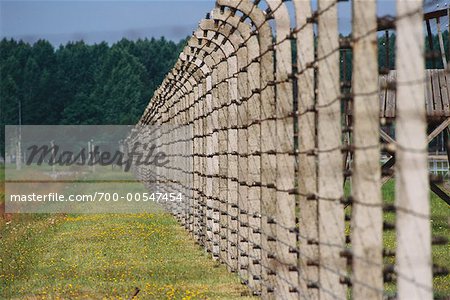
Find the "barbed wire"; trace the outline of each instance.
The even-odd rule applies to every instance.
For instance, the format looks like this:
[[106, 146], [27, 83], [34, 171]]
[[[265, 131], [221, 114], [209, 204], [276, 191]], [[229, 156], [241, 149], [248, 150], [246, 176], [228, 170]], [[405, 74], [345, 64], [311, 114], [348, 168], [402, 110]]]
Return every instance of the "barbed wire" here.
[[[406, 299], [409, 292], [405, 286], [426, 298], [433, 293], [430, 279], [422, 270], [441, 276], [449, 271], [430, 265], [416, 267], [411, 252], [383, 248], [383, 231], [407, 232], [413, 228], [420, 228], [415, 244], [422, 259], [430, 256], [431, 244], [447, 243], [445, 238], [432, 237], [424, 226], [430, 222], [429, 214], [400, 194], [394, 205], [381, 200], [381, 176], [393, 176], [392, 164], [397, 163], [400, 175], [407, 169], [423, 175], [415, 188], [419, 194], [428, 193], [428, 180], [422, 163], [427, 155], [427, 143], [418, 141], [414, 145], [400, 138], [387, 142], [380, 142], [379, 124], [390, 124], [393, 120], [372, 119], [373, 114], [380, 115], [380, 107], [373, 106], [380, 89], [397, 95], [397, 115], [425, 126], [425, 111], [414, 106], [400, 107], [406, 89], [424, 89], [429, 79], [423, 74], [408, 74], [408, 69], [421, 62], [415, 51], [396, 54], [412, 58], [408, 65], [397, 59], [396, 77], [387, 77], [386, 84], [373, 88], [374, 83], [363, 79], [394, 74], [379, 68], [368, 70], [359, 61], [378, 66], [377, 55], [364, 57], [354, 50], [355, 45], [370, 50], [380, 27], [398, 31], [398, 50], [424, 47], [412, 28], [422, 26], [423, 7], [400, 1], [397, 16], [377, 18], [375, 10], [363, 12], [370, 17], [353, 16], [353, 25], [361, 27], [349, 37], [339, 37], [336, 29], [338, 1], [320, 1], [317, 11], [312, 11], [310, 3], [293, 1], [294, 13], [306, 8], [296, 25], [286, 28], [282, 18], [287, 11], [285, 0], [268, 3], [268, 9], [262, 9], [260, 1], [239, 0], [234, 2], [218, 0], [216, 9], [199, 25], [174, 68], [159, 87], [140, 121], [140, 125], [150, 124], [171, 127], [151, 134], [151, 141], [156, 142], [158, 149], [166, 150], [174, 163], [153, 170], [137, 169], [138, 177], [150, 188], [181, 192], [187, 197], [182, 204], [168, 204], [167, 208], [208, 252], [238, 274], [254, 294], [266, 299], [272, 292], [282, 299], [305, 295], [313, 290], [320, 294], [346, 299], [348, 290], [355, 298], [387, 295], [384, 284], [396, 281], [399, 299]], [[349, 80], [340, 76], [343, 65], [339, 56], [347, 51], [352, 55], [353, 70], [358, 76]], [[381, 167], [378, 162], [381, 151], [391, 153], [396, 159]], [[400, 136], [411, 134], [411, 127], [399, 121], [396, 130]], [[357, 133], [376, 132], [375, 140], [362, 142]], [[311, 44], [304, 45], [296, 39], [303, 34], [311, 36]], [[381, 220], [383, 214], [395, 214], [396, 224]], [[299, 58], [311, 50], [316, 54], [310, 62]], [[397, 188], [408, 187], [401, 177], [396, 179]], [[179, 136], [185, 126], [190, 128], [192, 135]], [[361, 164], [369, 167], [364, 175], [359, 168]], [[352, 1], [356, 13], [363, 13], [356, 9], [359, 1]], [[383, 258], [392, 259], [395, 265], [387, 264]], [[368, 191], [360, 182], [369, 182]], [[409, 223], [399, 222], [405, 215]], [[308, 174], [314, 179], [307, 184]], [[345, 107], [343, 122], [341, 106]], [[412, 160], [397, 160], [402, 156]]]

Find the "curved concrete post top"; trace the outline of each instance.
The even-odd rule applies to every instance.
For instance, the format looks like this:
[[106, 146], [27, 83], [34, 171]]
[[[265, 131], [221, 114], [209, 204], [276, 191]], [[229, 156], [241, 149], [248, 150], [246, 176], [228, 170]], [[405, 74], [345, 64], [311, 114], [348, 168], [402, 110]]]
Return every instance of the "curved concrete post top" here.
[[266, 20], [266, 16], [264, 12], [254, 3], [248, 0], [234, 1], [236, 0], [217, 0], [217, 6], [222, 7], [226, 7], [243, 12], [244, 16], [249, 18], [253, 24], [257, 29], [258, 40], [260, 41], [260, 49], [261, 53], [267, 50], [271, 46], [272, 42], [272, 31], [269, 24]]

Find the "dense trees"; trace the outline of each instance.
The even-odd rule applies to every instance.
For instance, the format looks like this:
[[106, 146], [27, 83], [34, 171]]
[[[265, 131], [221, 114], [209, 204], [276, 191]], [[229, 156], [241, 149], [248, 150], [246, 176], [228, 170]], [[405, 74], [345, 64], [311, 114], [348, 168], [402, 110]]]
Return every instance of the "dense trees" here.
[[184, 45], [184, 41], [177, 43], [163, 39], [139, 40], [135, 42], [124, 39], [110, 46], [105, 43], [88, 45], [83, 42], [72, 42], [55, 49], [49, 42], [41, 40], [32, 45], [19, 41], [4, 39], [0, 41], [0, 54], [1, 124], [18, 124], [20, 101], [22, 108], [22, 124], [133, 124], [138, 120], [154, 90], [161, 82], [164, 76], [171, 68]]
[[[62, 45], [56, 49], [47, 41], [41, 40], [31, 45], [22, 41], [4, 39], [0, 41], [0, 121], [2, 128], [6, 124], [19, 124], [19, 114], [22, 119], [22, 124], [133, 124], [138, 120], [155, 89], [161, 82], [167, 72], [171, 69], [186, 41], [175, 43], [162, 38], [131, 41], [124, 39], [112, 45], [105, 43], [88, 45], [81, 41]], [[379, 67], [386, 67], [386, 41], [383, 35], [379, 39]], [[391, 33], [389, 41], [389, 67], [394, 69], [395, 59], [395, 35]], [[351, 51], [347, 51], [345, 55], [346, 69], [346, 81], [351, 79]], [[439, 50], [438, 38], [433, 36], [433, 49]], [[0, 154], [3, 149], [3, 130], [0, 130]], [[448, 33], [443, 33], [446, 52], [448, 48]], [[442, 69], [442, 62], [437, 57], [435, 66]], [[433, 67], [432, 61], [427, 59], [427, 68]], [[430, 48], [427, 40], [426, 47]]]
[[[19, 114], [23, 124], [133, 124], [139, 119], [153, 92], [173, 65], [186, 41], [176, 43], [163, 39], [156, 39], [132, 41], [124, 39], [112, 45], [105, 43], [88, 45], [83, 42], [71, 42], [56, 49], [47, 41], [41, 40], [32, 45], [25, 42], [5, 39], [0, 41], [0, 122], [2, 127], [7, 124], [19, 124]], [[3, 150], [3, 130], [0, 132], [0, 154]]]

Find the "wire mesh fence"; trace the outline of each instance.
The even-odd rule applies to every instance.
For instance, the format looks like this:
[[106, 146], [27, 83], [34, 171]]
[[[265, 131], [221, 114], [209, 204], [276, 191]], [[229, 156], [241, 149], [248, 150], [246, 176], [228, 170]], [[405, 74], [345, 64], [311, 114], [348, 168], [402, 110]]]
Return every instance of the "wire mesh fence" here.
[[[373, 0], [352, 0], [352, 35], [341, 37], [338, 27], [338, 0], [318, 0], [316, 10], [308, 0], [281, 1], [217, 0], [215, 9], [200, 22], [172, 70], [155, 93], [138, 124], [191, 126], [193, 131], [192, 155], [183, 155], [183, 140], [172, 141], [181, 147], [171, 154], [191, 162], [193, 171], [159, 169], [138, 171], [144, 181], [149, 177], [166, 183], [165, 188], [191, 191], [191, 196], [181, 204], [167, 206], [193, 236], [215, 259], [225, 263], [230, 271], [237, 273], [254, 294], [266, 299], [345, 299], [349, 297], [357, 299], [429, 299], [433, 298], [432, 277], [447, 275], [447, 270], [432, 263], [432, 244], [447, 244], [446, 238], [431, 236], [429, 188], [440, 187], [428, 177], [428, 143], [449, 126], [447, 70], [425, 70], [425, 60], [434, 50], [425, 51], [423, 2], [414, 0], [397, 0], [397, 15], [393, 17], [377, 17], [377, 2]], [[387, 29], [396, 32], [395, 71], [378, 64], [378, 31]], [[382, 185], [395, 176], [395, 203], [388, 203], [382, 200]], [[383, 238], [385, 231], [395, 231], [395, 249], [385, 248]], [[442, 73], [437, 82], [430, 80], [431, 72]], [[384, 214], [395, 214], [394, 222], [384, 221]], [[395, 139], [384, 128], [394, 125]], [[381, 166], [381, 155], [391, 157]], [[347, 59], [351, 59], [351, 71], [347, 69]], [[431, 123], [433, 131], [427, 135]], [[440, 110], [437, 116], [430, 112]]]

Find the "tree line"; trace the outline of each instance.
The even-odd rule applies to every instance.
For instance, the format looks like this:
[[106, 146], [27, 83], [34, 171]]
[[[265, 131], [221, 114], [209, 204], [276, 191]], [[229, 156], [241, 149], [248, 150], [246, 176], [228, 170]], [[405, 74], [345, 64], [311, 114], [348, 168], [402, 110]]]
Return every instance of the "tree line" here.
[[[124, 39], [112, 45], [104, 43], [89, 45], [81, 41], [68, 43], [55, 48], [47, 40], [40, 40], [33, 44], [11, 39], [0, 40], [0, 122], [3, 129], [5, 125], [18, 124], [21, 117], [21, 123], [30, 125], [83, 124], [133, 124], [137, 122], [153, 93], [177, 59], [185, 44], [185, 39], [177, 43], [162, 38], [132, 41]], [[3, 130], [1, 131], [1, 149], [3, 153]]]
[[[40, 40], [33, 44], [11, 39], [0, 40], [0, 122], [3, 129], [6, 124], [19, 124], [19, 118], [22, 124], [32, 125], [37, 124], [53, 125], [60, 124], [133, 124], [138, 121], [153, 93], [176, 61], [187, 40], [176, 43], [163, 38], [132, 41], [124, 39], [111, 45], [104, 43], [89, 45], [81, 41], [67, 43], [56, 48], [46, 40]], [[389, 66], [386, 66], [386, 38], [382, 35], [378, 39], [380, 67], [395, 68], [395, 34], [391, 34], [389, 40]], [[341, 60], [346, 62], [346, 80], [351, 79], [351, 50], [341, 55]], [[448, 31], [443, 33], [446, 52], [448, 48]], [[436, 34], [433, 38], [434, 49], [439, 50], [438, 38]], [[3, 130], [0, 131], [0, 149], [3, 153]], [[442, 69], [442, 61], [437, 57], [435, 66]], [[426, 61], [427, 69], [432, 67], [431, 59]], [[429, 48], [427, 39], [425, 46]]]
[[124, 39], [110, 46], [105, 42], [93, 45], [88, 45], [81, 41], [68, 43], [55, 49], [48, 41], [40, 40], [32, 45], [21, 41], [3, 39], [0, 43], [0, 82], [2, 114], [1, 119], [2, 124], [18, 124], [19, 102], [21, 106], [22, 124], [132, 124], [136, 122], [147, 104], [154, 90], [161, 82], [166, 74], [172, 67], [184, 45], [185, 41], [177, 43], [162, 38], [131, 41]]

